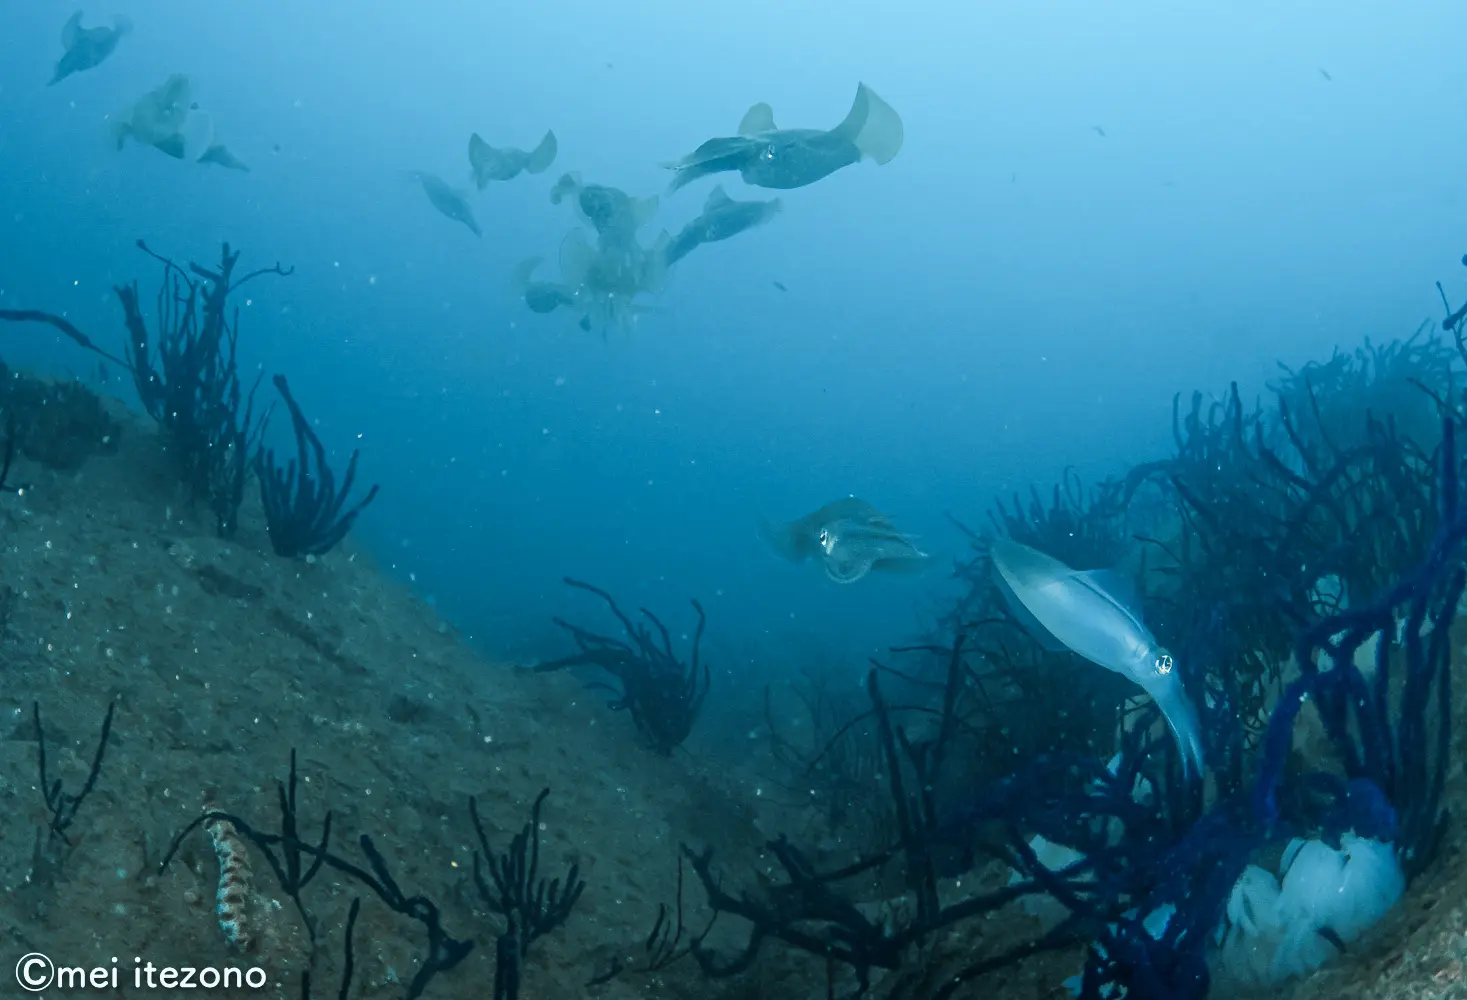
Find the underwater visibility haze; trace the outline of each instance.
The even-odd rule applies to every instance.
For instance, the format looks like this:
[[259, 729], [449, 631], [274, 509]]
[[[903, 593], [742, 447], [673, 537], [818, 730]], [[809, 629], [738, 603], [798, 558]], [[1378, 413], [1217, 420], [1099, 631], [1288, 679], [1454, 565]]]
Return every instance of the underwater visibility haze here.
[[754, 5], [257, 2], [84, 9], [45, 0], [0, 9], [1, 638], [10, 724], [0, 919], [16, 948], [88, 968], [161, 940], [153, 961], [258, 971], [280, 996], [862, 998], [1339, 995], [1384, 997], [1462, 988], [1461, 920], [1435, 902], [1461, 890], [1461, 653], [1454, 626], [1467, 558], [1463, 505], [1467, 300], [1467, 62], [1451, 48], [1467, 20], [1460, 5], [959, 3]]

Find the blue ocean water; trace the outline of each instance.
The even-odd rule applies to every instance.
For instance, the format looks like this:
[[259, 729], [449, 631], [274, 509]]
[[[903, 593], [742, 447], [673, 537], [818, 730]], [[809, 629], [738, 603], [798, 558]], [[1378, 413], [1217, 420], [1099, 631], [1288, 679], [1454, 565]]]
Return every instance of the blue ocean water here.
[[[1430, 282], [1461, 255], [1464, 64], [1446, 44], [1465, 14], [1447, 2], [1392, 7], [1246, 3], [790, 5], [369, 3], [129, 4], [134, 29], [102, 65], [47, 87], [70, 5], [12, 0], [0, 12], [0, 305], [51, 309], [100, 337], [118, 329], [112, 284], [158, 273], [134, 240], [181, 259], [212, 260], [222, 239], [245, 251], [244, 266], [293, 265], [293, 277], [252, 285], [242, 313], [241, 357], [247, 371], [284, 372], [338, 463], [360, 447], [362, 481], [383, 486], [354, 535], [493, 654], [530, 659], [555, 653], [550, 617], [586, 607], [559, 583], [569, 573], [676, 620], [691, 596], [709, 610], [711, 655], [735, 683], [779, 675], [810, 648], [850, 662], [920, 634], [966, 541], [943, 514], [979, 524], [994, 498], [1056, 479], [1066, 465], [1093, 479], [1164, 451], [1174, 392], [1260, 390], [1279, 360], [1296, 365], [1368, 336], [1390, 340], [1439, 310]], [[554, 254], [576, 219], [546, 193], [563, 169], [662, 201], [651, 231], [676, 229], [699, 212], [712, 180], [667, 195], [664, 162], [734, 128], [750, 103], [769, 101], [782, 125], [828, 128], [843, 117], [858, 80], [877, 90], [904, 118], [907, 142], [889, 165], [860, 164], [783, 195], [785, 211], [770, 224], [689, 255], [634, 329], [602, 336], [527, 310], [508, 280], [521, 258]], [[890, 513], [934, 558], [927, 574], [842, 585], [773, 557], [754, 533], [755, 514], [790, 519], [851, 493]], [[108, 119], [174, 72], [184, 72], [248, 174], [180, 162], [135, 144], [113, 149]], [[549, 127], [561, 140], [553, 169], [472, 193], [482, 239], [436, 213], [402, 171], [426, 170], [464, 184], [466, 136], [527, 148]], [[12, 363], [86, 375], [95, 362], [43, 328], [10, 328], [3, 352]], [[768, 196], [728, 176], [734, 197]]]
[[[1120, 983], [1138, 1000], [1181, 1000], [1310, 973], [1395, 910], [1416, 928], [1392, 938], [1438, 984], [1449, 909], [1413, 880], [1461, 845], [1445, 807], [1463, 793], [1454, 760], [1453, 627], [1463, 588], [1461, 361], [1464, 63], [1450, 47], [1467, 18], [1460, 7], [1242, 3], [795, 5], [361, 3], [133, 4], [123, 12], [14, 0], [0, 8], [0, 354], [4, 364], [0, 652], [10, 673], [8, 751], [38, 775], [13, 781], [18, 826], [38, 827], [1, 869], [0, 926], [78, 948], [250, 949], [290, 991], [351, 974], [357, 891], [369, 896], [357, 993], [410, 996], [441, 971], [438, 994], [514, 998], [522, 970], [540, 997], [669, 989], [690, 996], [948, 997], [989, 988], [978, 962], [1019, 941], [1061, 953], [1002, 973], [1054, 996], [1090, 943], [1080, 996]], [[347, 547], [312, 567], [281, 536], [303, 524], [258, 498], [229, 435], [178, 433], [146, 389], [150, 352], [100, 364], [67, 329], [124, 352], [118, 290], [136, 279], [148, 314], [165, 258], [211, 267], [224, 243], [256, 277], [232, 290], [242, 381], [264, 407], [285, 375], [338, 475], [351, 467], [364, 508]], [[599, 314], [625, 246], [605, 251], [566, 309], [539, 310], [522, 278], [569, 281], [580, 218], [551, 194], [568, 171], [651, 204], [642, 247], [706, 218], [720, 197], [781, 200], [766, 223], [693, 249], [612, 324]], [[735, 171], [674, 185], [695, 149], [729, 158], [773, 134], [869, 155], [811, 182], [750, 186]], [[1001, 525], [1002, 542], [973, 546], [997, 502], [1131, 471], [1130, 487]], [[473, 184], [471, 141], [530, 150], [550, 129], [559, 140], [549, 169]], [[629, 613], [652, 608], [671, 630], [630, 651], [597, 598], [563, 577], [605, 588]], [[13, 374], [68, 377], [151, 413], [163, 432], [136, 442], [90, 393]], [[627, 949], [723, 913], [718, 936], [692, 938], [665, 984], [655, 948]], [[219, 484], [243, 488], [251, 530], [206, 532]], [[1017, 911], [1056, 904], [1073, 915], [1073, 939], [1038, 939]], [[86, 58], [77, 19], [127, 25], [114, 50]], [[264, 439], [284, 461], [305, 438], [278, 404]], [[327, 875], [307, 903], [274, 849]], [[474, 649], [374, 573], [377, 565], [437, 608]], [[918, 573], [864, 572], [872, 552], [900, 559], [922, 550]], [[310, 828], [339, 831], [316, 847], [297, 838], [297, 782]], [[766, 949], [747, 979], [715, 958]], [[413, 953], [394, 913], [426, 928], [429, 949]], [[187, 80], [188, 97], [145, 113], [149, 96]], [[571, 895], [547, 915], [541, 874]]]

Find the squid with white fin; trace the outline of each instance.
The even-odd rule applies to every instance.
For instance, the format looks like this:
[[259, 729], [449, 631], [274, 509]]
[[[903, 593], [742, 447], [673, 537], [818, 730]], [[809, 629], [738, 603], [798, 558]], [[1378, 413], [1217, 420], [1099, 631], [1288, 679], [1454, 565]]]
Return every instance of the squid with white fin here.
[[482, 237], [482, 231], [464, 193], [452, 187], [436, 175], [418, 171], [408, 171], [402, 176], [411, 181], [420, 184], [429, 201], [442, 215], [465, 226], [477, 237]]
[[897, 112], [862, 82], [845, 119], [833, 129], [778, 129], [769, 103], [754, 104], [745, 115], [735, 136], [710, 139], [684, 158], [664, 165], [675, 172], [670, 190], [676, 190], [698, 178], [722, 172], [738, 171], [748, 185], [777, 189], [794, 189], [812, 184], [846, 166], [869, 158], [881, 166], [893, 160], [904, 142], [904, 126]]
[[548, 314], [562, 307], [573, 307], [576, 303], [575, 289], [559, 283], [534, 280], [533, 273], [544, 260], [537, 256], [522, 261], [514, 270], [511, 282], [512, 290], [524, 300], [531, 311], [541, 314]]
[[188, 162], [209, 163], [246, 172], [250, 169], [224, 146], [217, 142], [212, 117], [193, 100], [191, 80], [185, 74], [173, 74], [165, 82], [113, 117], [110, 124], [111, 138], [120, 151], [128, 139], [156, 149], [173, 158]]
[[478, 189], [483, 190], [492, 181], [509, 181], [522, 173], [539, 174], [549, 168], [555, 159], [558, 149], [558, 143], [553, 131], [547, 131], [539, 143], [533, 150], [527, 151], [512, 147], [495, 148], [491, 146], [477, 133], [472, 134], [469, 141], [468, 154], [472, 178]]
[[597, 231], [599, 245], [604, 249], [626, 246], [634, 241], [639, 230], [654, 218], [660, 201], [655, 195], [643, 198], [632, 197], [619, 189], [605, 185], [584, 183], [578, 171], [566, 172], [552, 187], [549, 196], [551, 203], [557, 205], [568, 198], [580, 219]]
[[699, 246], [728, 239], [751, 228], [767, 223], [782, 211], [782, 202], [778, 197], [767, 201], [740, 201], [730, 198], [721, 185], [716, 185], [708, 195], [702, 213], [686, 225], [673, 239], [666, 252], [666, 263], [670, 267]]
[[652, 248], [644, 248], [634, 240], [621, 247], [601, 247], [590, 242], [585, 231], [578, 228], [570, 232], [562, 243], [559, 257], [563, 285], [570, 289], [575, 301], [574, 309], [581, 314], [578, 326], [587, 331], [598, 330], [604, 335], [611, 330], [629, 331], [650, 308], [636, 301], [643, 293], [655, 293], [662, 288], [666, 272], [664, 260], [669, 236], [664, 231]]
[[116, 18], [112, 27], [82, 28], [82, 11], [77, 11], [68, 20], [62, 30], [61, 40], [65, 51], [55, 68], [53, 76], [48, 85], [53, 85], [74, 74], [94, 68], [111, 56], [122, 37], [131, 31], [132, 25], [128, 18], [121, 16]]
[[782, 524], [775, 524], [760, 516], [757, 523], [760, 536], [778, 555], [798, 564], [813, 557], [821, 564], [828, 579], [839, 584], [850, 584], [862, 580], [872, 572], [919, 572], [926, 567], [929, 556], [915, 546], [914, 537], [896, 529], [890, 518], [865, 501], [852, 496], [828, 504], [804, 517]]
[[1151, 697], [1166, 718], [1179, 747], [1184, 774], [1201, 776], [1204, 756], [1198, 714], [1185, 691], [1172, 659], [1137, 614], [1124, 580], [1107, 571], [1078, 572], [1029, 546], [1007, 539], [995, 539], [990, 550], [996, 580], [1016, 616], [1036, 640], [1052, 649], [1064, 649], [1133, 680]]

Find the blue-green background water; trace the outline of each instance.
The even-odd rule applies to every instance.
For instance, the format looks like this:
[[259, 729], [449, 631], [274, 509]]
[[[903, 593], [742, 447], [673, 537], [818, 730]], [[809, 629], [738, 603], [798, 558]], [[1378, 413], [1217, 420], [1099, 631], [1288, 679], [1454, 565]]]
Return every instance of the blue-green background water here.
[[[174, 256], [210, 261], [224, 238], [245, 250], [244, 266], [295, 265], [293, 278], [251, 285], [240, 348], [247, 367], [284, 372], [339, 462], [360, 445], [362, 479], [384, 485], [355, 535], [492, 651], [535, 656], [550, 649], [549, 616], [585, 607], [557, 581], [570, 573], [679, 620], [689, 596], [703, 599], [722, 658], [777, 669], [792, 651], [816, 646], [849, 658], [910, 637], [964, 542], [942, 512], [976, 523], [996, 495], [1055, 479], [1067, 464], [1092, 477], [1153, 456], [1167, 444], [1173, 392], [1262, 386], [1279, 359], [1295, 365], [1368, 337], [1390, 340], [1440, 312], [1430, 280], [1453, 277], [1461, 253], [1467, 66], [1456, 51], [1467, 9], [1455, 4], [1076, 3], [538, 4], [274, 2], [213, 5], [133, 1], [122, 11], [88, 9], [88, 25], [125, 11], [136, 27], [104, 65], [46, 88], [70, 4], [7, 0], [0, 16], [0, 305], [61, 311], [109, 347], [122, 338], [112, 283], [158, 276], [134, 239]], [[644, 195], [665, 190], [664, 162], [734, 128], [751, 102], [770, 101], [782, 126], [829, 127], [843, 118], [858, 80], [867, 82], [903, 115], [907, 144], [889, 166], [859, 165], [784, 196], [785, 212], [770, 225], [692, 254], [634, 332], [605, 341], [523, 307], [507, 278], [523, 257], [554, 254], [575, 219], [546, 192], [564, 169]], [[936, 556], [926, 576], [838, 587], [761, 549], [752, 528], [754, 511], [791, 518], [851, 492], [890, 512]], [[248, 175], [181, 163], [139, 146], [109, 147], [106, 119], [174, 72], [184, 72]], [[426, 169], [463, 184], [467, 135], [529, 148], [549, 126], [561, 140], [554, 167], [474, 195], [483, 240], [436, 214], [400, 171]], [[0, 354], [14, 362], [87, 375], [95, 362], [42, 328], [11, 327]], [[698, 212], [712, 180], [663, 198], [658, 225], [674, 230]]]

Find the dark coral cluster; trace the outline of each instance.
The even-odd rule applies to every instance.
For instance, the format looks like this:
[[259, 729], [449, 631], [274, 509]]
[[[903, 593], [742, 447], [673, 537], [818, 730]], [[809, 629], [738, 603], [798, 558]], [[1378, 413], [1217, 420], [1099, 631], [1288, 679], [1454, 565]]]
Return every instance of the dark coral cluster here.
[[[239, 252], [223, 244], [219, 263], [213, 270], [194, 263], [185, 268], [152, 250], [140, 239], [137, 247], [163, 265], [163, 276], [154, 300], [150, 327], [137, 281], [115, 287], [126, 331], [123, 358], [109, 353], [64, 317], [33, 310], [0, 310], [0, 321], [46, 323], [82, 347], [128, 370], [142, 408], [158, 425], [165, 448], [190, 501], [208, 507], [220, 537], [234, 537], [250, 476], [257, 475], [271, 544], [277, 554], [288, 557], [321, 555], [338, 545], [360, 513], [376, 496], [377, 487], [348, 509], [346, 501], [355, 477], [358, 454], [354, 451], [338, 490], [323, 446], [290, 393], [283, 375], [274, 381], [290, 412], [298, 456], [281, 469], [272, 450], [262, 445], [271, 410], [256, 412], [255, 399], [262, 375], [257, 375], [245, 390], [238, 361], [239, 313], [229, 298], [244, 284], [265, 275], [288, 276], [293, 271], [278, 265], [238, 274]], [[21, 417], [19, 439], [22, 453], [53, 468], [73, 468], [92, 451], [115, 451], [118, 428], [96, 395], [78, 385], [49, 385], [17, 376], [0, 381], [0, 406]]]
[[93, 454], [111, 454], [117, 451], [120, 442], [121, 426], [95, 392], [79, 381], [49, 381], [21, 373], [0, 362], [0, 406], [14, 426], [17, 447], [23, 456], [48, 468], [64, 471], [78, 470]]
[[[1298, 837], [1337, 842], [1345, 832], [1390, 843], [1408, 880], [1437, 858], [1446, 817], [1443, 801], [1453, 731], [1450, 633], [1463, 589], [1467, 531], [1461, 439], [1467, 412], [1455, 389], [1466, 356], [1424, 331], [1402, 343], [1371, 347], [1283, 375], [1268, 404], [1247, 405], [1235, 385], [1216, 402], [1198, 394], [1174, 407], [1175, 452], [1086, 491], [1071, 473], [1052, 493], [995, 507], [990, 529], [1082, 569], [1119, 566], [1138, 583], [1144, 616], [1174, 657], [1203, 722], [1208, 781], [1188, 781], [1156, 707], [1124, 679], [1034, 640], [992, 582], [984, 536], [969, 530], [974, 555], [954, 569], [964, 591], [937, 623], [937, 642], [914, 649], [901, 670], [875, 663], [867, 679], [868, 705], [843, 722], [823, 721], [824, 750], [795, 753], [775, 729], [776, 756], [805, 783], [839, 788], [844, 776], [815, 764], [862, 756], [878, 764], [891, 825], [884, 836], [842, 839], [844, 854], [778, 837], [765, 846], [778, 874], [749, 885], [717, 867], [712, 849], [684, 849], [711, 907], [748, 931], [736, 952], [695, 936], [691, 953], [709, 977], [738, 977], [771, 945], [809, 954], [825, 964], [828, 996], [923, 1000], [982, 995], [989, 977], [1038, 953], [1089, 945], [1078, 995], [1176, 1000], [1208, 994], [1210, 950], [1247, 865]], [[1003, 944], [976, 930], [977, 918], [1036, 894], [1058, 902], [1064, 917], [1038, 935]], [[1318, 715], [1327, 743], [1302, 756], [1295, 725], [1304, 707]], [[1079, 861], [1055, 868], [1035, 851], [1040, 839], [1072, 850]], [[983, 871], [1015, 872], [1009, 884], [992, 886]]]
[[193, 263], [188, 270], [154, 253], [140, 240], [138, 247], [164, 264], [164, 274], [155, 302], [156, 333], [148, 328], [136, 282], [116, 287], [128, 335], [125, 354], [135, 389], [147, 413], [158, 423], [171, 458], [192, 500], [208, 505], [221, 538], [234, 535], [251, 453], [263, 432], [266, 417], [253, 414], [258, 378], [244, 395], [237, 362], [238, 314], [229, 310], [229, 295], [240, 285], [264, 273], [288, 274], [278, 267], [235, 277], [239, 253], [224, 245], [219, 266], [213, 272]]
[[276, 553], [283, 556], [319, 556], [335, 547], [350, 529], [358, 515], [377, 496], [378, 486], [372, 486], [364, 497], [348, 508], [346, 504], [355, 478], [359, 452], [354, 449], [339, 489], [329, 465], [324, 447], [293, 397], [284, 375], [275, 375], [274, 383], [289, 411], [297, 445], [297, 456], [280, 468], [273, 449], [260, 448], [255, 461], [271, 543]]
[[604, 590], [567, 577], [565, 584], [600, 596], [623, 629], [624, 638], [598, 634], [556, 618], [555, 623], [570, 633], [578, 651], [537, 665], [535, 669], [542, 672], [582, 666], [598, 668], [618, 682], [610, 708], [628, 711], [637, 730], [649, 748], [662, 755], [668, 755], [688, 738], [703, 706], [711, 680], [707, 664], [700, 662], [700, 647], [707, 620], [698, 601], [691, 601], [698, 621], [687, 662], [678, 659], [673, 650], [669, 630], [655, 614], [645, 608], [640, 611], [646, 624], [635, 624]]
[[[992, 977], [1042, 953], [1084, 948], [1080, 999], [1189, 1000], [1208, 994], [1213, 953], [1247, 867], [1299, 837], [1339, 844], [1347, 834], [1388, 844], [1408, 880], [1441, 854], [1454, 725], [1451, 632], [1467, 580], [1467, 505], [1463, 501], [1467, 399], [1456, 389], [1467, 356], [1462, 311], [1448, 311], [1449, 345], [1431, 331], [1284, 372], [1264, 400], [1249, 402], [1234, 384], [1219, 398], [1174, 398], [1172, 453], [1088, 488], [1068, 470], [1059, 486], [995, 505], [981, 534], [958, 523], [974, 548], [953, 570], [961, 590], [924, 644], [895, 649], [902, 659], [871, 663], [857, 696], [843, 697], [819, 674], [797, 692], [809, 738], [793, 738], [766, 692], [767, 737], [776, 762], [837, 836], [810, 843], [782, 834], [764, 844], [765, 869], [743, 880], [707, 845], [680, 847], [676, 904], [659, 908], [641, 958], [590, 976], [593, 988], [625, 973], [657, 974], [686, 958], [708, 979], [741, 981], [772, 948], [814, 959], [830, 999], [933, 1000], [984, 995]], [[193, 499], [209, 507], [221, 536], [234, 533], [248, 476], [258, 477], [271, 545], [282, 556], [318, 556], [338, 544], [378, 490], [350, 503], [358, 456], [354, 451], [338, 485], [320, 441], [280, 375], [273, 381], [291, 415], [296, 457], [283, 461], [261, 442], [270, 412], [258, 413], [236, 363], [238, 319], [227, 298], [243, 282], [281, 267], [234, 277], [238, 256], [225, 247], [217, 270], [167, 262], [150, 331], [134, 284], [117, 289], [129, 335], [123, 363]], [[997, 536], [1032, 547], [1077, 570], [1119, 567], [1141, 596], [1136, 609], [1167, 649], [1200, 719], [1204, 781], [1187, 772], [1157, 706], [1128, 680], [1041, 641], [994, 581], [988, 545]], [[319, 931], [306, 891], [327, 870], [423, 932], [424, 954], [405, 990], [410, 999], [465, 960], [475, 942], [451, 935], [434, 900], [403, 888], [368, 834], [341, 851], [328, 812], [315, 838], [301, 832], [295, 756], [279, 789], [278, 831], [211, 807], [177, 835], [164, 867], [190, 831], [228, 828], [264, 859], [316, 946]], [[668, 756], [689, 741], [710, 693], [701, 604], [684, 654], [655, 613], [627, 614], [605, 590], [568, 578], [564, 581], [604, 602], [620, 630], [606, 635], [556, 618], [575, 650], [534, 670], [591, 669], [651, 752]], [[477, 903], [495, 922], [495, 1000], [519, 997], [533, 945], [570, 919], [587, 884], [573, 861], [559, 878], [543, 874], [540, 835], [547, 788], [506, 848], [496, 850], [474, 799], [468, 802]], [[0, 398], [9, 426], [2, 486], [15, 453], [65, 469], [115, 438], [117, 428], [96, 396], [0, 372]], [[114, 718], [109, 707], [87, 781], [71, 793], [49, 774], [39, 706], [33, 711], [46, 822], [35, 873], [55, 877], [70, 845], [68, 831], [98, 779]], [[1059, 906], [1059, 918], [1029, 936], [992, 934], [979, 923], [988, 915], [1040, 896]], [[63, 317], [11, 310], [0, 319], [48, 324], [84, 347], [109, 357]], [[684, 872], [689, 870], [712, 920], [695, 934], [684, 925]], [[351, 995], [358, 898], [347, 915], [341, 997]], [[1297, 724], [1309, 711], [1323, 736], [1303, 752]], [[1074, 860], [1053, 865], [1043, 846], [1060, 844]]]

